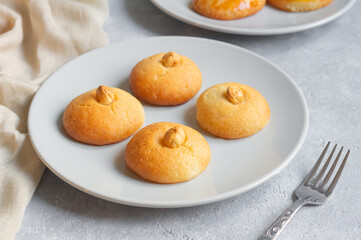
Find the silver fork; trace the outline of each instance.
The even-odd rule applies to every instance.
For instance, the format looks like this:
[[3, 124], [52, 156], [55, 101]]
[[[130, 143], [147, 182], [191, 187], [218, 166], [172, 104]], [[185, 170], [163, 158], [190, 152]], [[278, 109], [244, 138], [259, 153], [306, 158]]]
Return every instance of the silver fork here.
[[350, 150], [348, 150], [337, 172], [333, 178], [332, 182], [327, 186], [328, 183], [336, 167], [338, 161], [340, 157], [343, 150], [342, 146], [337, 156], [327, 174], [325, 174], [328, 167], [330, 163], [337, 146], [337, 143], [334, 147], [326, 162], [319, 173], [316, 175], [317, 171], [320, 166], [330, 144], [329, 141], [321, 154], [318, 160], [307, 177], [301, 185], [295, 190], [295, 194], [298, 199], [287, 208], [276, 220], [258, 240], [271, 240], [276, 239], [295, 214], [302, 206], [307, 205], [322, 205], [326, 201], [333, 191], [337, 183], [342, 172], [350, 152]]

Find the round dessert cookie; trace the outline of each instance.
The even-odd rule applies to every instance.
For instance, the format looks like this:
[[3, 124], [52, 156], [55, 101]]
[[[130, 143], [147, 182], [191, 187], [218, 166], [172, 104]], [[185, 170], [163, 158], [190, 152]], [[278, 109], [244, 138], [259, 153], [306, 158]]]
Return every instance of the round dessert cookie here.
[[193, 10], [206, 17], [222, 20], [230, 20], [242, 18], [249, 16], [256, 13], [261, 10], [264, 6], [267, 0], [193, 0], [192, 5]]
[[109, 144], [121, 141], [135, 133], [142, 125], [144, 121], [144, 109], [140, 102], [130, 94], [120, 89], [106, 86], [99, 86], [98, 88], [87, 92], [73, 99], [67, 107], [63, 116], [63, 124], [67, 133], [75, 140], [89, 144], [98, 145], [102, 145]]
[[306, 0], [308, 1], [302, 0], [268, 0], [267, 2], [271, 5], [275, 7], [285, 11], [296, 12], [312, 11], [326, 6], [332, 2], [332, 0]]
[[160, 53], [147, 58], [139, 62], [132, 70], [130, 76], [130, 87], [135, 96], [142, 101], [155, 105], [169, 106], [170, 105], [178, 105], [188, 101], [198, 92], [201, 87], [202, 81], [202, 77], [201, 72], [195, 63], [188, 58], [174, 52], [170, 52], [166, 53]]
[[210, 147], [202, 135], [192, 128], [179, 124], [167, 122], [160, 122], [146, 126], [134, 135], [126, 147], [125, 156], [127, 166], [134, 172], [145, 179], [155, 182], [162, 183], [176, 183], [186, 181], [195, 177], [205, 170], [210, 160], [211, 156]]
[[243, 84], [230, 82], [231, 83], [224, 83], [213, 86], [204, 91], [197, 100], [197, 111], [196, 118], [201, 127], [207, 131], [219, 137], [230, 139], [244, 138], [252, 135], [261, 130], [268, 123], [270, 116], [270, 109], [268, 104], [264, 97], [256, 90]]

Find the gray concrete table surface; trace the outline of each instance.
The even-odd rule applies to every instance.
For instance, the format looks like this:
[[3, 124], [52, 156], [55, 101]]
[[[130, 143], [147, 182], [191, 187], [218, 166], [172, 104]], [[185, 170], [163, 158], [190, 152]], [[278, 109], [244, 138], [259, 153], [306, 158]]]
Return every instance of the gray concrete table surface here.
[[257, 239], [263, 232], [292, 201], [292, 193], [304, 178], [328, 140], [339, 143], [351, 149], [351, 155], [332, 199], [323, 206], [302, 208], [280, 236], [279, 240], [322, 239], [361, 239], [361, 72], [361, 4], [359, 0], [349, 12], [329, 24], [299, 33], [275, 36], [244, 36], [213, 32], [197, 28], [178, 21], [163, 13], [146, 0], [109, 0], [110, 17], [104, 27], [111, 43], [151, 36], [178, 35], [202, 37], [219, 40], [240, 46], [263, 56], [284, 69], [297, 83], [303, 92], [308, 104], [310, 115], [310, 124], [307, 138], [298, 154], [282, 172], [256, 189], [228, 200], [202, 206], [174, 209], [156, 209], [132, 207], [113, 203], [93, 197], [72, 187], [47, 170], [26, 210], [22, 226], [16, 237], [17, 240], [61, 239], [244, 239], [248, 240]]

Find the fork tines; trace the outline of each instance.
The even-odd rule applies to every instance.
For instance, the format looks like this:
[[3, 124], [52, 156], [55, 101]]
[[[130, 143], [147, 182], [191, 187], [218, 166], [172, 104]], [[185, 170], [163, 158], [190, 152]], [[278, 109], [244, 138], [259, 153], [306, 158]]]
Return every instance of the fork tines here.
[[[329, 169], [328, 168], [332, 160], [334, 153], [337, 147], [337, 144], [335, 145], [325, 163], [322, 168], [316, 176], [316, 174], [329, 147], [331, 142], [328, 142], [322, 153], [306, 179], [303, 184], [319, 191], [325, 193], [326, 197], [330, 195], [334, 189], [337, 183], [342, 172], [350, 152], [350, 150], [348, 150], [342, 162], [339, 167], [337, 172], [334, 176], [332, 181], [328, 186], [328, 183], [336, 167], [343, 150], [343, 146], [339, 151], [332, 165]], [[328, 170], [327, 175], [326, 172], [327, 168]]]

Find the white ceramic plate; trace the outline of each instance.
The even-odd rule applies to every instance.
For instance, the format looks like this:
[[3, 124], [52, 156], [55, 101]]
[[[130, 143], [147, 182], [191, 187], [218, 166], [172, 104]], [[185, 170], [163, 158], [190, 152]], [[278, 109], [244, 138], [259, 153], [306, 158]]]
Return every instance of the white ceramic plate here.
[[[262, 57], [236, 46], [216, 41], [199, 38], [179, 37], [158, 37], [125, 42], [97, 49], [81, 56], [68, 63], [52, 75], [41, 87], [34, 98], [29, 111], [28, 128], [32, 143], [38, 154], [48, 168], [65, 181], [77, 188], [98, 197], [123, 204], [148, 207], [183, 207], [204, 204], [225, 199], [247, 191], [261, 184], [276, 174], [287, 165], [301, 147], [308, 129], [308, 111], [304, 97], [292, 79], [283, 71]], [[75, 97], [102, 84], [119, 88], [129, 91], [128, 78], [130, 71], [138, 61], [153, 54], [170, 51], [175, 51], [192, 59], [201, 69], [203, 76], [203, 85], [198, 95], [185, 104], [174, 107], [157, 107], [145, 105], [145, 126], [155, 122], [166, 121], [188, 125], [203, 134], [211, 147], [212, 157], [208, 168], [196, 178], [187, 182], [175, 184], [157, 184], [143, 180], [134, 174], [125, 166], [124, 151], [129, 139], [116, 144], [104, 146], [92, 146], [76, 142], [67, 136], [62, 126], [62, 115], [68, 103]], [[197, 97], [206, 89], [218, 83], [231, 81], [244, 83], [257, 89], [264, 95], [271, 108], [271, 118], [267, 126], [254, 136], [238, 140], [226, 140], [214, 137], [201, 129], [195, 119], [196, 110], [195, 105]]]
[[270, 35], [290, 33], [301, 31], [322, 25], [335, 19], [340, 16], [353, 6], [356, 0], [333, 0], [333, 2], [327, 6], [321, 9], [309, 12], [293, 13], [282, 11], [267, 5], [260, 11], [257, 14], [241, 19], [229, 21], [216, 20], [205, 17], [195, 12], [191, 8], [191, 0], [151, 0], [158, 8], [173, 17], [186, 23], [203, 28], [216, 31], [236, 34], [253, 35]]

